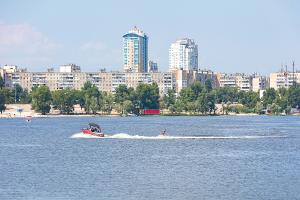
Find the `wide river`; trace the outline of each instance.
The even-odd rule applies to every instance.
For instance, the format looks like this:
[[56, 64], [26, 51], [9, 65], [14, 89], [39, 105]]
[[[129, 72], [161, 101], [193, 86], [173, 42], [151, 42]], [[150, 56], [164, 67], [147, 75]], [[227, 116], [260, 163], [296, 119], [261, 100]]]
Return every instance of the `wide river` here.
[[[171, 199], [175, 200], [218, 199], [234, 200], [239, 199], [279, 199], [300, 199], [300, 117], [284, 116], [279, 117], [265, 116], [221, 116], [219, 117], [80, 117], [34, 118], [31, 122], [27, 122], [23, 119], [0, 119], [0, 199], [27, 200], [71, 200], [100, 199], [149, 200]], [[99, 123], [109, 138], [86, 138], [78, 132], [89, 122]], [[157, 136], [165, 127], [169, 136]]]

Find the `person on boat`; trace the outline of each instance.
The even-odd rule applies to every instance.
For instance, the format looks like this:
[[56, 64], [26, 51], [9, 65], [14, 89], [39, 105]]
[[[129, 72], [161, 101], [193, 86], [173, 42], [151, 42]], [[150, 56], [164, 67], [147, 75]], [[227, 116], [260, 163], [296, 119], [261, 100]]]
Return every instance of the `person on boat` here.
[[93, 132], [101, 133], [102, 131], [101, 132], [101, 127], [97, 124], [93, 123], [89, 123], [89, 129]]
[[166, 133], [166, 129], [164, 129], [161, 133], [160, 135], [164, 136], [168, 133]]
[[26, 120], [27, 122], [31, 122], [32, 118], [31, 116], [26, 116]]
[[98, 124], [94, 123], [89, 123], [88, 125], [90, 126], [87, 128], [82, 129], [82, 132], [85, 134], [96, 136], [100, 137], [104, 137], [104, 132], [103, 134], [101, 128]]

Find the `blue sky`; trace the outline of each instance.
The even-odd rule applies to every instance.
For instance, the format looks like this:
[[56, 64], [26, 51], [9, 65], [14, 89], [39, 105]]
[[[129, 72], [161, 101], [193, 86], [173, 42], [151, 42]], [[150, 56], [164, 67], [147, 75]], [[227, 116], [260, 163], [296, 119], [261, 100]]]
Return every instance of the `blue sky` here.
[[24, 1], [8, 0], [1, 0], [0, 5], [0, 65], [13, 64], [23, 67], [27, 67], [30, 71], [43, 71], [48, 67], [57, 67], [62, 64], [75, 63], [81, 66], [83, 71], [96, 71], [105, 66], [109, 70], [122, 70], [122, 35], [134, 26], [142, 29], [149, 35], [149, 58], [158, 62], [161, 71], [168, 71], [168, 51], [170, 44], [179, 38], [186, 37], [193, 38], [198, 45], [200, 68], [208, 68], [216, 71], [227, 72], [258, 72], [264, 74], [279, 70], [282, 64], [290, 66], [292, 60], [296, 60], [296, 66], [300, 71], [300, 0], [231, 0], [223, 1], [212, 0], [208, 1], [196, 0], [174, 1], [169, 0], [135, 1], [118, 1], [114, 0], [108, 1], [96, 1], [89, 0], [81, 1], [67, 0], [63, 1], [57, 0], [28, 0]]

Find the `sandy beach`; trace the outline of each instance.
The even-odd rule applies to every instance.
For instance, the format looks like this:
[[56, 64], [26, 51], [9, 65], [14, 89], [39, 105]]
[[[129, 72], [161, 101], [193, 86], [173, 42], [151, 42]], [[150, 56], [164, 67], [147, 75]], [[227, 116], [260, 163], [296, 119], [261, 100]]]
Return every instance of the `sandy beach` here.
[[[7, 104], [6, 106], [6, 110], [1, 114], [0, 112], [0, 118], [22, 118], [30, 116], [33, 117], [86, 117], [99, 116], [98, 114], [94, 115], [95, 114], [86, 114], [83, 109], [82, 111], [79, 105], [75, 105], [74, 108], [74, 113], [69, 115], [66, 115], [60, 114], [59, 110], [57, 110], [51, 109], [49, 114], [45, 115], [41, 115], [43, 114], [37, 112], [32, 109], [30, 104]], [[101, 113], [101, 116], [119, 116], [119, 114], [117, 113], [113, 113], [110, 115], [102, 115]]]

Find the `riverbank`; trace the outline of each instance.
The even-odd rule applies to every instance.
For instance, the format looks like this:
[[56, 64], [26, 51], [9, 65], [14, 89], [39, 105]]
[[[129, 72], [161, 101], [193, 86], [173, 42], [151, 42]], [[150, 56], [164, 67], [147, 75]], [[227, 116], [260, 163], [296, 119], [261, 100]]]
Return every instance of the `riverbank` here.
[[[71, 114], [60, 114], [59, 110], [55, 110], [51, 109], [49, 114], [45, 115], [38, 113], [32, 109], [30, 104], [7, 104], [6, 106], [6, 110], [1, 115], [0, 113], [0, 118], [24, 118], [30, 116], [34, 118], [39, 117], [43, 118], [54, 117], [90, 117], [105, 116], [114, 117], [121, 116], [120, 113], [119, 113], [115, 111], [110, 114], [99, 113], [95, 114], [87, 114], [81, 109], [79, 105], [75, 105], [74, 108], [74, 112]], [[161, 114], [157, 116], [225, 116], [219, 111], [215, 113], [217, 114], [211, 114], [191, 113], [187, 112], [177, 113], [171, 113], [165, 110], [162, 110]], [[226, 115], [231, 116], [257, 116], [260, 114], [254, 113], [238, 113], [230, 112]], [[291, 114], [294, 116], [300, 116], [300, 112], [296, 114]], [[131, 116], [126, 116], [129, 117]]]

